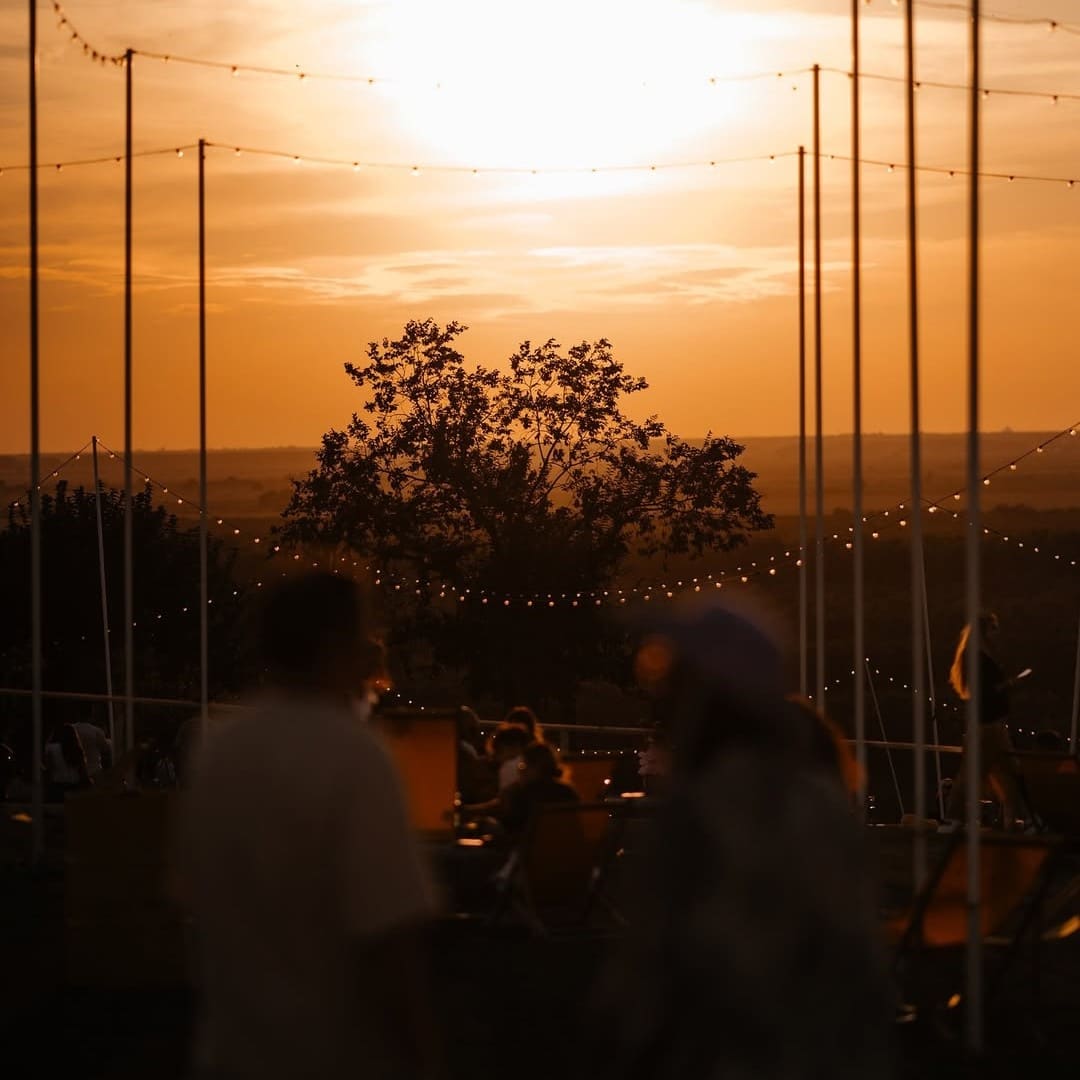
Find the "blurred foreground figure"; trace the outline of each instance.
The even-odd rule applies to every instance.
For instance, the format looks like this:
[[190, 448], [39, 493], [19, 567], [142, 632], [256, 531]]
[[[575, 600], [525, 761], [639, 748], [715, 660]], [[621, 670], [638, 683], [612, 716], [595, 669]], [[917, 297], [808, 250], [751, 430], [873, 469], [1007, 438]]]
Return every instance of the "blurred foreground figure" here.
[[358, 587], [343, 578], [324, 573], [284, 584], [269, 598], [260, 628], [261, 655], [272, 687], [253, 711], [213, 722], [195, 756], [180, 831], [179, 888], [194, 916], [203, 1010], [195, 1052], [196, 1077], [218, 1080], [248, 1078], [429, 1077], [437, 1074], [417, 932], [434, 905], [406, 820], [402, 794], [389, 758], [350, 703], [367, 692], [370, 625]]
[[823, 766], [815, 730], [784, 696], [781, 661], [773, 640], [754, 622], [717, 605], [687, 607], [656, 628], [638, 653], [637, 673], [668, 719], [673, 758], [667, 796], [658, 807], [653, 848], [643, 858], [629, 941], [602, 992], [604, 1008], [618, 1031], [610, 1075], [631, 1080], [750, 1078], [757, 1080], [862, 1079], [888, 1076], [891, 995], [879, 942], [875, 896], [865, 868], [862, 835], [836, 765]]

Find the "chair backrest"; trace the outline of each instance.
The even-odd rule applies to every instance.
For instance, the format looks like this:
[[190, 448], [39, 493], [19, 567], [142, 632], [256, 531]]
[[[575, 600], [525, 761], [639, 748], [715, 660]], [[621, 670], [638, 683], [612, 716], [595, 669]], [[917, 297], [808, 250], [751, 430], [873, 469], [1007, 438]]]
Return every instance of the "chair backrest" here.
[[1025, 792], [1032, 809], [1049, 828], [1071, 840], [1080, 839], [1080, 761], [1074, 756], [1061, 754], [1024, 752], [1014, 754], [1016, 769], [1024, 784]]
[[536, 913], [546, 921], [551, 918], [570, 920], [580, 916], [587, 908], [596, 871], [603, 857], [613, 820], [612, 808], [602, 804], [572, 803], [542, 806], [532, 820], [523, 842], [521, 854], [521, 871], [526, 894]]
[[[983, 834], [980, 838], [980, 880], [981, 900], [980, 919], [983, 938], [1001, 930], [1026, 897], [1034, 891], [1053, 846], [1052, 842], [1043, 837], [1014, 837], [1003, 834]], [[939, 872], [930, 882], [924, 902], [919, 935], [925, 945], [938, 947], [964, 944], [968, 935], [967, 893], [968, 889], [968, 855], [966, 838], [958, 833], [956, 843], [951, 847]]]
[[427, 837], [444, 838], [453, 834], [453, 811], [457, 786], [457, 762], [458, 744], [456, 719], [453, 715], [395, 714], [379, 718], [378, 727], [397, 767], [405, 792], [413, 828]]

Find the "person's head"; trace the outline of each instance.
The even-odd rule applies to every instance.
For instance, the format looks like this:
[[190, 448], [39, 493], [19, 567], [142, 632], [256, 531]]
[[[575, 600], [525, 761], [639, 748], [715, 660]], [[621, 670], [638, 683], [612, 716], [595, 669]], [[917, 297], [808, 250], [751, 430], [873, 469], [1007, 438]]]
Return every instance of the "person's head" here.
[[266, 598], [259, 621], [257, 642], [262, 663], [271, 681], [282, 687], [328, 696], [362, 695], [379, 672], [382, 664], [382, 653], [373, 635], [372, 618], [362, 590], [355, 582], [335, 574], [319, 572], [281, 583]]
[[533, 742], [524, 749], [519, 767], [522, 781], [526, 784], [559, 779], [563, 773], [556, 751], [546, 743]]
[[507, 724], [514, 724], [524, 728], [529, 734], [533, 741], [543, 741], [543, 735], [538, 718], [533, 710], [527, 706], [517, 705], [510, 709], [502, 721]]
[[527, 731], [521, 726], [514, 724], [501, 723], [493, 733], [490, 742], [491, 754], [496, 763], [500, 764], [515, 757], [520, 757], [527, 746], [533, 741]]
[[783, 664], [775, 639], [758, 618], [713, 601], [697, 601], [677, 607], [654, 622], [637, 653], [635, 667], [639, 685], [653, 696], [671, 732], [674, 772], [692, 774], [706, 766], [727, 748], [788, 753], [786, 707], [783, 698]]

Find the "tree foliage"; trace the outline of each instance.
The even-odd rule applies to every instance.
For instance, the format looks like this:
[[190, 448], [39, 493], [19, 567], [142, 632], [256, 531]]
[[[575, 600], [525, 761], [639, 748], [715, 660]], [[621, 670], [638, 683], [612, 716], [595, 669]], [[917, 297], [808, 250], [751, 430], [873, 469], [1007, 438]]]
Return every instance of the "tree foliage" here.
[[738, 462], [743, 446], [710, 433], [699, 446], [676, 438], [655, 415], [638, 422], [625, 412], [627, 401], [647, 388], [646, 380], [628, 375], [605, 338], [564, 349], [554, 341], [522, 343], [502, 371], [467, 362], [455, 343], [466, 328], [454, 321], [442, 327], [431, 320], [408, 322], [400, 338], [370, 344], [364, 364], [346, 363], [345, 371], [366, 399], [345, 428], [325, 433], [313, 471], [295, 484], [283, 531], [287, 538], [362, 553], [382, 566], [510, 596], [576, 593], [608, 587], [628, 557], [725, 551], [745, 542], [750, 532], [772, 525], [752, 484], [756, 476]]
[[[197, 528], [185, 528], [163, 506], [155, 505], [150, 487], [133, 497], [133, 533], [135, 560], [135, 691], [152, 696], [197, 697], [199, 684], [199, 557]], [[43, 635], [46, 689], [99, 693], [106, 689], [97, 525], [97, 501], [93, 491], [58, 482], [55, 495], [41, 495]], [[30, 685], [30, 522], [26, 502], [9, 509], [7, 527], [0, 532], [0, 593], [5, 599], [5, 618], [0, 624], [0, 673], [5, 685]], [[208, 567], [211, 647], [211, 694], [233, 687], [238, 674], [232, 653], [241, 595], [232, 582], [232, 554], [211, 537]], [[102, 488], [101, 505], [114, 687], [122, 687], [124, 657], [123, 544], [124, 497], [121, 491]]]
[[752, 473], [736, 462], [744, 449], [730, 439], [708, 435], [699, 447], [675, 437], [655, 415], [639, 423], [624, 413], [625, 400], [647, 388], [646, 380], [628, 375], [605, 339], [561, 349], [557, 342], [522, 343], [503, 372], [467, 363], [453, 345], [465, 328], [454, 322], [443, 328], [429, 320], [408, 322], [401, 339], [370, 344], [366, 365], [345, 364], [345, 371], [368, 399], [344, 430], [330, 430], [323, 438], [316, 469], [298, 483], [286, 514], [291, 538], [343, 544], [387, 563], [412, 562], [453, 580], [513, 592], [591, 589], [608, 585], [627, 555], [694, 554], [730, 549], [772, 521], [761, 509]]

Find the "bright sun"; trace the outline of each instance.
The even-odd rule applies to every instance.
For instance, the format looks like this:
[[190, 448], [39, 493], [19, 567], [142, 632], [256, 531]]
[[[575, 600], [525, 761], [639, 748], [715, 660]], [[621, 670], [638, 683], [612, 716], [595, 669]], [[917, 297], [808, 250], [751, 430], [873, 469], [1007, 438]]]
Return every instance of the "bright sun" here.
[[400, 0], [381, 10], [376, 38], [363, 48], [369, 63], [396, 82], [386, 91], [404, 135], [455, 164], [531, 168], [553, 168], [649, 162], [688, 139], [724, 126], [744, 108], [750, 91], [745, 84], [723, 83], [724, 76], [755, 70], [755, 50], [741, 20], [684, 0]]

